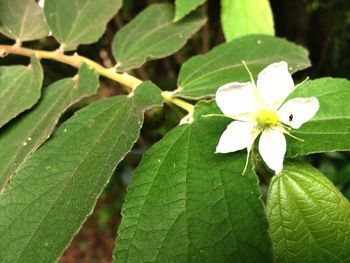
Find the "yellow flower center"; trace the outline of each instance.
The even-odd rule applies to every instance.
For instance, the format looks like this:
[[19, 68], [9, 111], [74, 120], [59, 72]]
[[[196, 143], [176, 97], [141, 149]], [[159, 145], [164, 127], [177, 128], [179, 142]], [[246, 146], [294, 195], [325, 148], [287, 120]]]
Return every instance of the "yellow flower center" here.
[[259, 110], [256, 115], [256, 121], [259, 127], [261, 128], [272, 127], [277, 125], [280, 123], [280, 119], [276, 111], [265, 109], [261, 109], [263, 110]]

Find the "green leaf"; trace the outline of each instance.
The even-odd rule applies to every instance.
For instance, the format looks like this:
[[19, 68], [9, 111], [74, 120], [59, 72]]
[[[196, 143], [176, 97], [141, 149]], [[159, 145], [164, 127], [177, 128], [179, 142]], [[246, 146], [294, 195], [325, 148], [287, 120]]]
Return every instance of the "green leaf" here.
[[0, 0], [0, 32], [8, 37], [16, 40], [25, 41], [34, 40], [42, 38], [48, 35], [49, 30], [44, 17], [42, 8], [40, 8], [34, 0]]
[[64, 45], [65, 50], [74, 50], [80, 44], [88, 44], [96, 42], [101, 37], [105, 30], [107, 22], [118, 12], [122, 4], [122, 0], [58, 0], [46, 0], [45, 3], [44, 9], [47, 21], [54, 36], [60, 43]]
[[194, 10], [199, 6], [203, 4], [206, 0], [176, 0], [175, 3], [176, 10], [175, 11], [175, 16], [174, 20], [175, 22], [181, 19]]
[[30, 64], [26, 66], [19, 65], [15, 66], [4, 66], [0, 67], [0, 127], [1, 127], [19, 114], [35, 105], [40, 98], [43, 78], [43, 73], [39, 60], [33, 57]]
[[188, 60], [181, 68], [178, 82], [179, 90], [178, 95], [182, 97], [193, 98], [199, 98], [214, 95], [216, 91], [220, 86], [230, 82], [242, 82], [249, 81], [249, 76], [242, 63], [243, 59], [246, 63], [255, 78], [263, 68], [272, 63], [284, 60], [289, 64], [291, 73], [309, 67], [310, 63], [307, 50], [283, 39], [261, 35], [250, 35], [221, 45], [215, 48], [207, 54], [196, 56]]
[[10, 178], [16, 171], [21, 164], [48, 138], [54, 129], [60, 116], [73, 104], [85, 97], [95, 94], [98, 87], [98, 82], [97, 75], [84, 64], [79, 68], [79, 75], [73, 78], [69, 78], [61, 80], [51, 85], [43, 90], [43, 96], [37, 105], [30, 111], [20, 116], [3, 129], [0, 134], [0, 193], [3, 191]]
[[350, 96], [350, 81], [343, 79], [322, 78], [312, 81], [308, 81], [304, 84], [299, 86], [286, 100], [297, 97], [317, 97], [320, 103], [320, 108], [314, 118], [306, 123], [301, 128], [291, 131], [294, 135], [305, 140], [302, 142], [288, 138], [288, 147], [287, 156], [306, 155], [312, 153], [346, 150], [350, 150], [350, 105], [348, 99]]
[[227, 42], [240, 37], [251, 34], [261, 34], [274, 35], [274, 25], [272, 11], [268, 0], [221, 0], [221, 21], [224, 34]]
[[114, 257], [116, 262], [233, 262], [238, 259], [242, 262], [272, 262], [271, 249], [271, 242], [268, 235], [268, 228], [260, 195], [257, 178], [250, 165], [246, 174], [242, 175], [246, 156], [246, 152], [240, 152], [226, 155], [214, 154], [215, 148], [219, 138], [228, 123], [226, 118], [219, 118], [200, 118], [189, 125], [182, 125], [174, 129], [148, 151], [135, 172], [128, 190], [122, 212], [123, 218], [119, 230]]
[[306, 163], [296, 162], [293, 163], [285, 164], [282, 174], [273, 177], [269, 192], [267, 208], [267, 213], [269, 218], [271, 237], [273, 241], [276, 262], [323, 262], [327, 263], [332, 262], [350, 262], [350, 204], [327, 178], [316, 169]]
[[181, 48], [194, 33], [200, 29], [207, 19], [200, 12], [195, 12], [184, 19], [176, 23], [173, 22], [174, 12], [174, 7], [169, 4], [155, 4], [150, 6], [143, 11], [134, 19], [117, 33], [113, 42], [113, 53], [118, 63], [117, 68], [118, 71], [125, 71], [139, 67], [148, 60], [162, 58], [171, 55]]
[[79, 111], [59, 128], [52, 138], [32, 155], [20, 168], [0, 198], [0, 262], [38, 262], [55, 262], [92, 210], [98, 197], [110, 178], [117, 164], [121, 161], [137, 139], [143, 120], [144, 111], [153, 105], [161, 105], [162, 101], [160, 90], [151, 83], [147, 82], [140, 85], [136, 90], [133, 96], [118, 96], [95, 103]]

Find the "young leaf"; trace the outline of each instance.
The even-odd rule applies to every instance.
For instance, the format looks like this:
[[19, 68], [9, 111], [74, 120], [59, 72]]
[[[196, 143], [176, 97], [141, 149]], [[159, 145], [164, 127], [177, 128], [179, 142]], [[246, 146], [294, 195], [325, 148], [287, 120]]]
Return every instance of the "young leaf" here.
[[46, 0], [45, 3], [44, 10], [47, 21], [54, 36], [60, 43], [64, 45], [65, 50], [74, 50], [80, 44], [89, 44], [97, 41], [102, 35], [104, 33], [107, 22], [118, 12], [122, 4], [122, 0], [58, 0]]
[[297, 97], [317, 97], [320, 104], [319, 110], [314, 118], [306, 123], [301, 128], [291, 131], [294, 135], [304, 140], [303, 142], [288, 138], [288, 147], [287, 156], [305, 155], [317, 152], [324, 152], [346, 150], [350, 150], [350, 106], [349, 102], [346, 98], [350, 98], [350, 81], [343, 79], [322, 78], [316, 80], [308, 81], [304, 84], [298, 87], [286, 100]]
[[192, 34], [199, 30], [207, 19], [199, 12], [195, 12], [184, 19], [176, 23], [173, 22], [174, 12], [173, 6], [169, 4], [154, 4], [142, 11], [137, 17], [124, 27], [117, 33], [113, 42], [112, 51], [118, 63], [117, 68], [118, 71], [125, 71], [139, 67], [148, 60], [162, 58], [170, 55], [178, 50], [185, 44]]
[[0, 258], [2, 262], [38, 262], [54, 262], [68, 244], [92, 210], [97, 198], [108, 181], [118, 163], [123, 159], [138, 137], [143, 120], [143, 114], [146, 109], [155, 105], [161, 105], [162, 101], [160, 90], [151, 83], [147, 82], [140, 85], [132, 96], [118, 96], [95, 103], [79, 111], [70, 119], [61, 126], [49, 141], [45, 144], [22, 165], [0, 198]]
[[274, 27], [272, 11], [268, 0], [221, 0], [221, 21], [224, 34], [227, 42], [228, 42], [236, 38], [251, 34], [261, 34], [274, 35]]
[[206, 0], [176, 0], [175, 3], [176, 10], [175, 11], [175, 16], [174, 20], [175, 22], [178, 21], [194, 10], [199, 6], [203, 4]]
[[232, 262], [238, 259], [242, 262], [272, 262], [271, 249], [271, 242], [268, 235], [268, 228], [263, 209], [257, 178], [251, 166], [247, 170], [246, 174], [242, 175], [247, 153], [242, 151], [237, 153], [226, 155], [215, 154], [215, 147], [222, 131], [228, 123], [226, 118], [215, 118], [200, 118], [191, 124], [181, 125], [172, 131], [150, 149], [134, 173], [126, 198], [122, 212], [123, 218], [119, 231], [114, 256], [115, 262]]
[[49, 30], [44, 17], [42, 8], [40, 8], [34, 0], [0, 0], [0, 32], [8, 37], [16, 40], [25, 41], [34, 40], [42, 38], [48, 35]]
[[242, 63], [242, 59], [246, 62], [254, 77], [263, 69], [263, 68], [272, 63], [284, 60], [289, 64], [291, 73], [309, 67], [310, 63], [307, 50], [283, 39], [261, 35], [250, 35], [221, 45], [215, 48], [207, 54], [196, 56], [188, 60], [181, 68], [178, 81], [179, 90], [178, 95], [182, 97], [195, 98], [197, 99], [202, 97], [214, 95], [217, 89], [222, 85], [227, 83], [236, 81], [241, 82], [249, 81], [249, 76]]
[[10, 178], [16, 171], [21, 164], [48, 138], [55, 127], [59, 118], [68, 107], [85, 97], [95, 94], [98, 87], [98, 82], [97, 75], [84, 64], [80, 67], [78, 77], [64, 79], [57, 82], [44, 89], [42, 98], [36, 106], [30, 111], [24, 114], [7, 126], [1, 131], [0, 140], [0, 193], [3, 191]]
[[43, 76], [42, 69], [39, 60], [32, 56], [31, 63], [27, 66], [4, 66], [0, 67], [0, 127], [1, 127], [19, 114], [35, 105], [40, 98]]
[[306, 163], [296, 162], [285, 164], [282, 174], [273, 177], [269, 192], [267, 208], [267, 212], [270, 223], [270, 230], [274, 248], [274, 253], [278, 262], [349, 262], [350, 258], [350, 204], [327, 178], [316, 169]]

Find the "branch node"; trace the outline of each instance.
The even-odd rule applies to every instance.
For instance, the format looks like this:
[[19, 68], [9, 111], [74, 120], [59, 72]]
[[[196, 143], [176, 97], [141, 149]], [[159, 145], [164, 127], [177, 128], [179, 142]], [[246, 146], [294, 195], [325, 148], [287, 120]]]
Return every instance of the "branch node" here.
[[56, 51], [58, 54], [63, 55], [64, 55], [64, 52], [66, 47], [64, 43], [62, 43]]
[[2, 49], [0, 49], [0, 58], [4, 58], [5, 57], [9, 54], [6, 50]]
[[21, 47], [22, 45], [22, 41], [20, 39], [16, 39], [14, 46], [15, 47]]

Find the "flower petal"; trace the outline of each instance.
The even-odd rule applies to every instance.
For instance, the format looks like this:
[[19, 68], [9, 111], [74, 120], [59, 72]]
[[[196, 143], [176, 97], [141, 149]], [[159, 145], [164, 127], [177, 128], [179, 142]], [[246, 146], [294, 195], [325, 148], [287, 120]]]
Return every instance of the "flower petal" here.
[[296, 98], [289, 100], [279, 109], [278, 113], [282, 122], [286, 124], [291, 126], [292, 128], [297, 129], [304, 123], [310, 120], [317, 112], [319, 108], [319, 102], [317, 98], [313, 97], [309, 98]]
[[217, 90], [216, 95], [216, 102], [218, 106], [225, 115], [232, 117], [254, 111], [257, 103], [254, 89], [256, 88], [249, 82], [245, 83], [233, 82], [222, 86]]
[[234, 121], [228, 125], [226, 129], [221, 136], [218, 144], [216, 148], [216, 153], [223, 153], [234, 152], [246, 148], [250, 148], [252, 144], [256, 137], [253, 131], [255, 125], [252, 123], [243, 122], [239, 121]]
[[276, 174], [282, 170], [284, 157], [286, 150], [286, 141], [284, 136], [282, 132], [269, 128], [264, 130], [261, 136], [259, 143], [259, 151], [261, 156], [267, 165], [269, 167], [276, 172]]
[[260, 95], [263, 101], [268, 105], [276, 109], [280, 106], [288, 95], [293, 91], [294, 87], [294, 83], [291, 75], [288, 70], [288, 64], [282, 60], [281, 62], [271, 64], [261, 71], [258, 76], [257, 83], [257, 88]]

